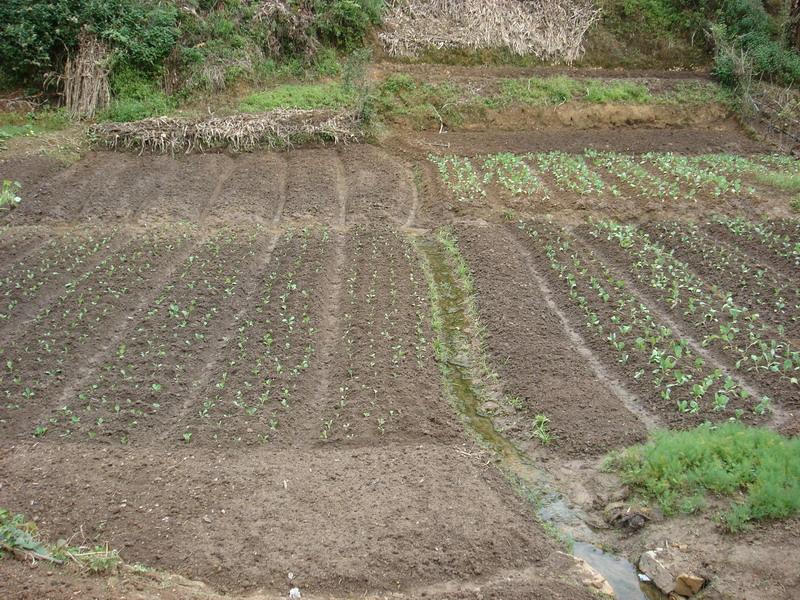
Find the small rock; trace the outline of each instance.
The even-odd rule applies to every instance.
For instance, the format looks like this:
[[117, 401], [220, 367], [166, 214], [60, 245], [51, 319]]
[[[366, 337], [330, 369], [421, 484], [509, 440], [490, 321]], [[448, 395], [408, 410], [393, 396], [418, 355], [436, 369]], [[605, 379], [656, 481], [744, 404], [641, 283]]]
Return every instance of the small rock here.
[[674, 592], [683, 596], [691, 596], [698, 593], [703, 587], [705, 583], [704, 578], [691, 574], [682, 573], [676, 578]]
[[210, 517], [206, 515], [205, 514], [202, 518], [202, 520], [206, 523], [210, 523], [212, 522]]
[[583, 577], [582, 582], [586, 587], [591, 587], [608, 596], [615, 597], [614, 590], [604, 577], [584, 560], [573, 556], [573, 560], [575, 561]]
[[641, 556], [639, 562], [639, 569], [652, 580], [652, 581], [660, 590], [666, 594], [671, 593], [675, 588], [675, 581], [674, 577], [662, 561], [660, 556], [664, 549], [658, 549], [645, 552]]
[[301, 594], [299, 588], [295, 586], [290, 589], [289, 594], [289, 599], [292, 600], [300, 600], [301, 598]]
[[489, 415], [494, 414], [500, 410], [500, 406], [495, 402], [491, 401], [487, 401], [480, 406], [479, 411], [482, 414], [487, 414]]
[[642, 528], [651, 518], [647, 510], [644, 508], [628, 504], [624, 502], [619, 501], [608, 504], [604, 510], [604, 517], [607, 523], [613, 527], [632, 531], [636, 531]]

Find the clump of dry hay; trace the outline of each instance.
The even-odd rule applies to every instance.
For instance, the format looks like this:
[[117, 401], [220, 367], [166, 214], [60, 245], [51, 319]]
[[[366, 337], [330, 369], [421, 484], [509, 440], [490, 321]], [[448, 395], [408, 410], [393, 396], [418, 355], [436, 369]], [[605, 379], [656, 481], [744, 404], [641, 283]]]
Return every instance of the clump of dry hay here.
[[600, 12], [593, 0], [393, 0], [384, 18], [386, 28], [379, 36], [386, 50], [393, 55], [409, 56], [431, 48], [464, 48], [468, 49], [505, 48], [518, 55], [533, 55], [544, 60], [570, 63], [580, 57], [583, 51], [583, 38], [590, 26], [599, 18]]
[[295, 143], [313, 141], [330, 141], [336, 143], [357, 140], [360, 135], [358, 117], [352, 112], [288, 109], [278, 109], [267, 113], [255, 114], [239, 114], [226, 117], [212, 117], [200, 120], [162, 117], [124, 123], [103, 123], [92, 126], [88, 134], [111, 149], [137, 149], [141, 152], [168, 153], [203, 151], [216, 148], [228, 148], [236, 152], [248, 151], [261, 147], [272, 148], [290, 146]]
[[107, 47], [103, 44], [92, 34], [82, 30], [80, 35], [78, 52], [66, 61], [63, 74], [60, 78], [63, 85], [64, 100], [67, 111], [73, 118], [91, 118], [110, 103], [110, 94], [108, 77], [109, 73], [108, 63], [109, 53]]

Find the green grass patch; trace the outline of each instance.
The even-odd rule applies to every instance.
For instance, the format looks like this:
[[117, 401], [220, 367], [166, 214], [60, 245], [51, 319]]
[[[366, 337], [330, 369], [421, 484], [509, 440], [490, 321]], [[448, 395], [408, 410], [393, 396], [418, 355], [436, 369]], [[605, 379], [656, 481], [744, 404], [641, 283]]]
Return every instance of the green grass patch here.
[[766, 173], [757, 174], [757, 181], [761, 184], [780, 189], [791, 191], [800, 191], [800, 174], [773, 172]]
[[698, 105], [716, 103], [720, 103], [730, 105], [735, 101], [730, 91], [715, 83], [702, 81], [698, 82], [689, 81], [680, 83], [671, 89], [663, 93], [657, 95], [657, 101], [667, 103], [685, 105]]
[[604, 104], [605, 103], [627, 103], [644, 104], [653, 102], [654, 99], [647, 87], [639, 83], [624, 81], [597, 81], [593, 80], [588, 83], [585, 92], [585, 98], [588, 102]]
[[548, 78], [514, 79], [503, 81], [498, 95], [488, 99], [487, 104], [494, 109], [515, 104], [536, 105], [554, 105], [566, 103], [582, 95], [582, 84], [577, 80], [562, 76]]
[[347, 107], [355, 101], [354, 93], [338, 83], [322, 83], [318, 84], [287, 84], [252, 94], [242, 101], [239, 106], [239, 110], [246, 112], [262, 112], [280, 108], [314, 109]]
[[607, 469], [619, 471], [624, 482], [645, 497], [656, 501], [667, 516], [683, 512], [693, 512], [704, 507], [708, 495], [733, 498], [729, 509], [720, 513], [720, 520], [727, 530], [734, 532], [746, 529], [754, 520], [792, 517], [800, 512], [800, 438], [786, 438], [768, 429], [748, 427], [738, 423], [729, 423], [718, 427], [706, 424], [689, 431], [663, 431], [655, 433], [647, 444], [635, 446], [610, 456], [606, 464]]
[[483, 107], [479, 99], [469, 99], [459, 87], [449, 82], [435, 83], [418, 82], [406, 74], [395, 74], [390, 76], [377, 87], [371, 101], [377, 114], [390, 120], [403, 119], [419, 126], [437, 122], [441, 119], [451, 125], [460, 125], [468, 115], [480, 116]]
[[3, 142], [16, 137], [30, 136], [59, 130], [69, 126], [69, 121], [64, 110], [42, 110], [35, 112], [26, 113], [14, 112], [0, 112], [0, 148], [4, 147]]

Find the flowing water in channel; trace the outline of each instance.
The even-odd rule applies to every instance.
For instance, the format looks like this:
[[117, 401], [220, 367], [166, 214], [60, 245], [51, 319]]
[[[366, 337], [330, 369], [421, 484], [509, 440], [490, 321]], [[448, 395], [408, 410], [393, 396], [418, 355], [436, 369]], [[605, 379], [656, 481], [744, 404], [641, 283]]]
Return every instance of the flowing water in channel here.
[[569, 506], [555, 488], [544, 470], [539, 468], [507, 438], [496, 430], [492, 419], [479, 413], [478, 407], [486, 400], [473, 380], [472, 369], [476, 357], [470, 356], [468, 337], [469, 321], [465, 311], [467, 296], [457, 279], [446, 249], [434, 239], [419, 238], [416, 245], [428, 261], [434, 284], [437, 288], [442, 325], [442, 343], [446, 357], [445, 378], [454, 402], [470, 428], [483, 444], [491, 448], [498, 456], [502, 471], [536, 493], [539, 519], [555, 527], [565, 538], [574, 540], [573, 554], [584, 560], [605, 577], [613, 589], [618, 600], [660, 600], [666, 597], [651, 585], [640, 583], [635, 566], [623, 558], [603, 551], [592, 543], [597, 539], [580, 510]]

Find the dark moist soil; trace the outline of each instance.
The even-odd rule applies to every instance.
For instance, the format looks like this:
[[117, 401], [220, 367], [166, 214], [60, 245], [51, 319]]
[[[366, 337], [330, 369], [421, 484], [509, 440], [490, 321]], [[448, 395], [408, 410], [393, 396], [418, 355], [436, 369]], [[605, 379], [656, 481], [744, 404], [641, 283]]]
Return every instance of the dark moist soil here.
[[[297, 413], [316, 400], [311, 392], [314, 383], [307, 371], [315, 362], [316, 335], [326, 297], [321, 288], [321, 280], [329, 268], [330, 241], [323, 242], [320, 228], [308, 232], [291, 234], [280, 238], [266, 261], [261, 255], [258, 269], [253, 272], [256, 283], [250, 296], [241, 299], [229, 313], [236, 315], [217, 336], [226, 341], [195, 376], [190, 395], [180, 416], [183, 429], [172, 426], [178, 439], [183, 431], [193, 431], [197, 442], [222, 447], [244, 444], [267, 443], [284, 445], [309, 440], [299, 434]], [[310, 347], [307, 366], [302, 365], [303, 358]], [[280, 360], [281, 370], [277, 368], [276, 358]]]
[[409, 213], [412, 209], [410, 187], [413, 183], [413, 175], [395, 159], [379, 148], [369, 145], [353, 145], [339, 149], [346, 179], [348, 222], [370, 223], [387, 221], [401, 224], [405, 222]]
[[[45, 425], [50, 411], [65, 402], [63, 392], [71, 381], [84, 376], [87, 369], [95, 369], [98, 365], [92, 364], [99, 352], [109, 352], [108, 345], [127, 327], [129, 315], [158, 292], [161, 280], [171, 269], [171, 262], [181, 250], [190, 251], [188, 240], [179, 240], [174, 229], [170, 228], [141, 236], [111, 255], [76, 285], [64, 286], [62, 293], [53, 299], [50, 305], [36, 315], [16, 334], [8, 337], [3, 348], [3, 358], [14, 362], [14, 372], [3, 371], [2, 384], [10, 391], [13, 402], [0, 405], [0, 428], [16, 427], [18, 433], [34, 431], [29, 419]], [[26, 388], [34, 394], [24, 395]]]
[[21, 184], [23, 194], [27, 194], [31, 190], [35, 189], [44, 181], [52, 177], [57, 173], [65, 168], [64, 163], [53, 158], [42, 156], [16, 156], [14, 157], [0, 159], [0, 181], [7, 180], [17, 181]]
[[794, 261], [778, 254], [771, 248], [767, 246], [754, 236], [750, 237], [746, 234], [742, 236], [736, 235], [723, 225], [712, 223], [704, 225], [704, 231], [713, 239], [719, 240], [731, 245], [745, 252], [752, 259], [754, 266], [765, 266], [779, 272], [780, 276], [791, 282], [793, 286], [800, 287], [800, 271]]
[[470, 156], [502, 152], [526, 153], [556, 150], [579, 153], [589, 148], [599, 150], [634, 153], [657, 152], [672, 152], [690, 154], [701, 154], [719, 152], [747, 154], [770, 152], [772, 147], [751, 139], [732, 124], [725, 122], [717, 129], [659, 128], [634, 127], [579, 129], [565, 128], [545, 128], [538, 130], [515, 131], [452, 132], [440, 134], [436, 132], [420, 132], [411, 139], [386, 141], [391, 146], [398, 145], [412, 150], [419, 155], [426, 155], [431, 152]]
[[331, 373], [332, 396], [317, 419], [319, 436], [326, 420], [332, 423], [323, 435], [341, 442], [356, 444], [370, 443], [379, 444], [391, 440], [404, 443], [425, 443], [434, 438], [440, 442], [457, 440], [460, 434], [448, 406], [437, 401], [441, 385], [440, 373], [434, 359], [425, 280], [411, 248], [389, 228], [359, 226], [351, 230], [346, 242], [345, 268], [339, 313], [341, 318], [337, 328], [338, 350]]
[[456, 230], [460, 247], [472, 270], [475, 280], [480, 319], [487, 329], [485, 340], [491, 363], [503, 382], [506, 395], [519, 397], [525, 404], [521, 413], [514, 415], [516, 434], [529, 437], [535, 414], [544, 414], [549, 418], [554, 439], [553, 448], [568, 455], [596, 455], [617, 447], [630, 445], [644, 440], [646, 431], [635, 415], [628, 411], [613, 390], [597, 379], [591, 368], [570, 344], [558, 317], [549, 311], [541, 292], [533, 280], [523, 255], [513, 251], [514, 241], [504, 229], [494, 226], [483, 228], [461, 226]]
[[235, 449], [216, 451], [174, 445], [131, 448], [85, 443], [77, 444], [55, 440], [6, 448], [0, 458], [0, 472], [7, 483], [0, 491], [0, 504], [14, 510], [23, 510], [38, 521], [41, 532], [53, 538], [66, 538], [81, 530], [87, 543], [107, 541], [129, 562], [139, 562], [207, 581], [220, 590], [282, 589], [288, 572], [293, 572], [302, 589], [314, 594], [331, 589], [343, 593], [401, 589], [444, 581], [490, 577], [500, 569], [522, 569], [536, 563], [536, 572], [552, 574], [554, 546], [496, 470], [475, 457], [459, 454], [459, 445], [386, 443], [355, 448], [324, 447], [276, 449], [266, 445], [244, 453]]

